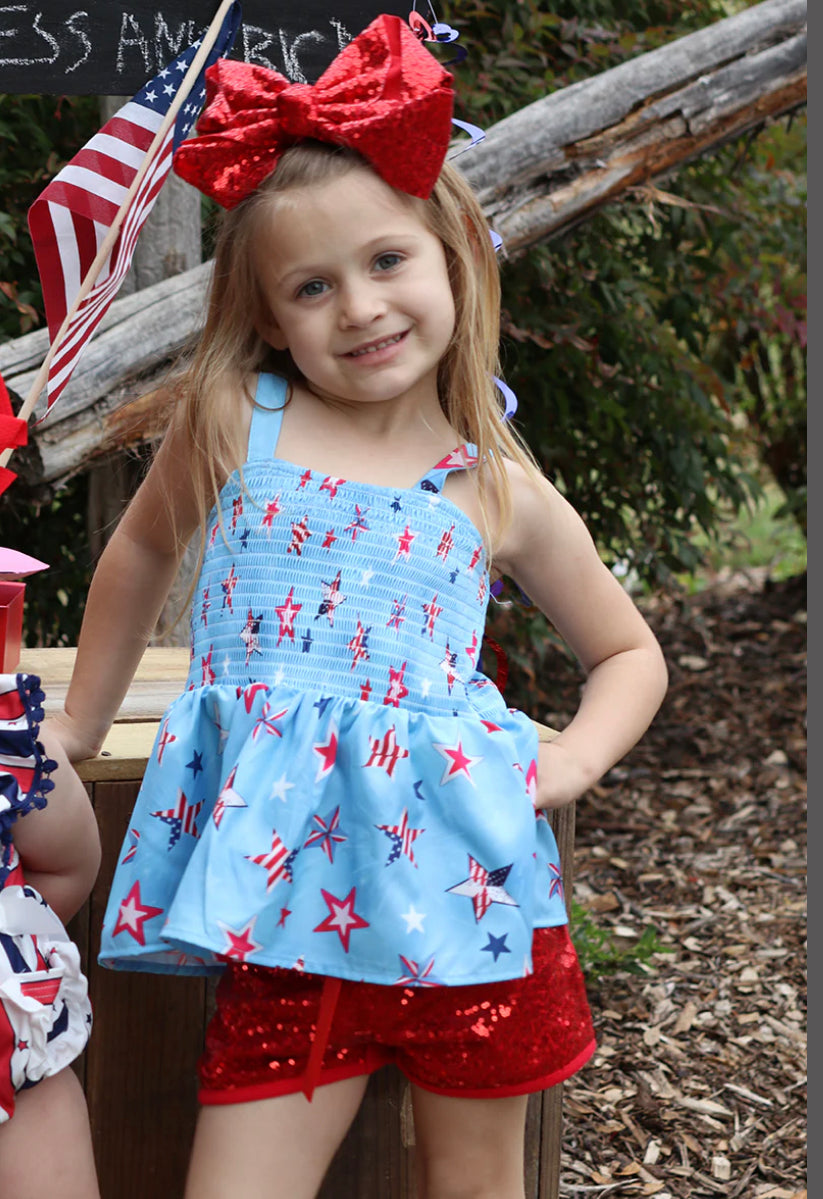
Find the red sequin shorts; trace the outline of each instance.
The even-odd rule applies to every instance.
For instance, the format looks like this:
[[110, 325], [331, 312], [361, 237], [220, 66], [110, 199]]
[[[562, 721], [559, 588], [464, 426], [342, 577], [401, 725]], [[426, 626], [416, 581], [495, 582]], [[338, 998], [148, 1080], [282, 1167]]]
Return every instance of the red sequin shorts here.
[[205, 1048], [199, 1064], [200, 1102], [207, 1105], [250, 1101], [302, 1091], [310, 1097], [314, 1087], [373, 1072], [393, 1062], [413, 1084], [446, 1096], [489, 1098], [526, 1094], [551, 1087], [573, 1074], [589, 1059], [595, 1048], [594, 1032], [579, 963], [566, 926], [535, 930], [533, 945], [533, 973], [525, 978], [483, 985], [425, 988], [406, 988], [341, 980], [285, 969], [230, 962], [217, 987], [217, 1009], [207, 1028]]

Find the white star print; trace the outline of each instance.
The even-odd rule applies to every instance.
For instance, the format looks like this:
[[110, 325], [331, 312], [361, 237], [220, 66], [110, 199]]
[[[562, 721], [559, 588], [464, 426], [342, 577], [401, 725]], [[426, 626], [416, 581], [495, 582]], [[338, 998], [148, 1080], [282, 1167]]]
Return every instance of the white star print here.
[[426, 918], [426, 914], [417, 912], [413, 905], [411, 905], [408, 912], [401, 914], [401, 918], [406, 922], [407, 928], [406, 927], [407, 934], [415, 931], [424, 932], [422, 921]]
[[432, 681], [427, 678], [422, 680], [421, 689], [421, 694], [423, 698], [429, 697], [428, 696], [432, 685]]
[[276, 780], [272, 787], [270, 799], [277, 799], [286, 804], [287, 798], [286, 792], [294, 787], [294, 784], [287, 781], [284, 773], [279, 780]]
[[362, 572], [361, 580], [362, 586], [368, 586], [375, 572], [369, 568]]

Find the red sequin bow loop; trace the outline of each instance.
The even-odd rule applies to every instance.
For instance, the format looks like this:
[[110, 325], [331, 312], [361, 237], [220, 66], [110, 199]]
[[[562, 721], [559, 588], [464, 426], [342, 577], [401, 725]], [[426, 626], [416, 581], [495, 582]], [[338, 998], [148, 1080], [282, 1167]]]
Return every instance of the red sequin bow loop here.
[[181, 144], [173, 160], [176, 173], [228, 209], [235, 207], [272, 172], [284, 151], [296, 142], [309, 138], [358, 150], [387, 184], [416, 197], [428, 198], [441, 169], [450, 140], [453, 103], [453, 78], [420, 43], [409, 27], [398, 17], [382, 14], [345, 47], [314, 85], [292, 84], [279, 73], [260, 66], [221, 58], [206, 71], [206, 106], [197, 126], [198, 136]]

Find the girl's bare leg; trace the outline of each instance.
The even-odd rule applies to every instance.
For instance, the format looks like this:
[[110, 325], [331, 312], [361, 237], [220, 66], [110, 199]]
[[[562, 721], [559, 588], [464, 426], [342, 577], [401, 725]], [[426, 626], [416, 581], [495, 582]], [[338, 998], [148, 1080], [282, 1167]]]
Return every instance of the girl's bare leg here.
[[349, 1079], [317, 1088], [310, 1104], [301, 1093], [246, 1103], [202, 1107], [198, 1119], [185, 1195], [186, 1199], [312, 1199], [317, 1193], [328, 1168], [361, 1103], [368, 1081], [366, 1077]]
[[0, 1177], [4, 1199], [100, 1199], [86, 1103], [79, 1081], [71, 1068], [67, 1067], [60, 1072], [17, 1094], [14, 1116], [0, 1127]]
[[412, 1086], [412, 1096], [419, 1177], [419, 1199], [524, 1199], [524, 1143], [527, 1096], [495, 1099], [467, 1099], [446, 1097]]

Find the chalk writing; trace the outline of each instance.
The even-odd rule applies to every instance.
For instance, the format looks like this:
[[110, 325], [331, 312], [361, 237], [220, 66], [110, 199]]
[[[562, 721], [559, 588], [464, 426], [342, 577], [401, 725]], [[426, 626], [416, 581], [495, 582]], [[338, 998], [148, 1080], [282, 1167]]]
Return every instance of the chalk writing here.
[[[124, 7], [109, 0], [91, 0], [86, 7], [67, 11], [65, 0], [37, 0], [33, 3], [0, 4], [0, 92], [131, 95], [203, 32], [210, 19], [202, 0], [168, 0], [159, 8], [147, 0], [128, 0]], [[243, 26], [232, 55], [277, 70], [295, 82], [313, 82], [345, 44], [382, 11], [408, 17], [409, 0], [394, 3], [377, 0], [334, 0], [333, 14], [322, 0], [289, 0], [274, 9], [268, 0], [243, 0]]]

